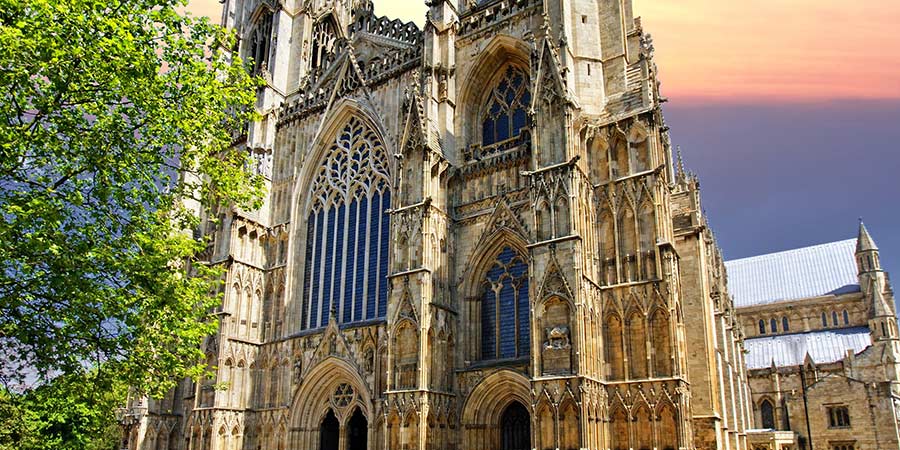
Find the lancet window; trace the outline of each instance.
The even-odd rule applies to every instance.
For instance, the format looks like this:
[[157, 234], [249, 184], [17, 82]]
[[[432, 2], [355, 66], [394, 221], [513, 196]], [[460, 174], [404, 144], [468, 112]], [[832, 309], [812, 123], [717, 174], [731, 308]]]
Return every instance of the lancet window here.
[[481, 353], [482, 360], [504, 359], [521, 357], [529, 354], [530, 331], [528, 291], [528, 268], [525, 258], [510, 247], [505, 247], [496, 258], [492, 266], [487, 272], [483, 281], [483, 288], [481, 312], [481, 328], [482, 332]]
[[311, 186], [311, 205], [308, 213], [301, 329], [312, 329], [327, 325], [332, 307], [337, 312], [337, 323], [349, 323], [386, 317], [389, 226], [389, 217], [386, 213], [391, 204], [390, 181], [387, 153], [376, 132], [360, 119], [353, 117], [336, 136]]
[[527, 123], [526, 109], [531, 102], [531, 95], [529, 87], [529, 76], [523, 71], [511, 65], [506, 68], [504, 75], [493, 89], [485, 105], [482, 115], [482, 145], [486, 146], [518, 136]]
[[329, 15], [315, 23], [313, 27], [311, 52], [310, 57], [310, 68], [314, 71], [321, 68], [325, 68], [329, 59], [335, 54], [335, 46], [337, 35], [333, 20]]
[[258, 18], [254, 24], [250, 35], [248, 55], [252, 63], [253, 72], [255, 73], [261, 70], [263, 66], [268, 64], [270, 49], [273, 19], [273, 14], [269, 11], [264, 11]]

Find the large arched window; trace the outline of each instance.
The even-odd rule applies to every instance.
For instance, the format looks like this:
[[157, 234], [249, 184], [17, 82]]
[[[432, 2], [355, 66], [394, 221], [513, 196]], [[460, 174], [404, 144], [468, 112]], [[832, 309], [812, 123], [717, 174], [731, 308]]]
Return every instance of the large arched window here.
[[338, 323], [348, 323], [385, 317], [386, 312], [389, 228], [389, 217], [386, 213], [391, 203], [387, 153], [376, 132], [360, 119], [353, 117], [347, 123], [330, 146], [324, 160], [312, 184], [310, 206], [307, 218], [307, 230], [301, 330], [326, 326], [331, 308], [336, 309]]
[[481, 360], [490, 360], [522, 357], [529, 354], [529, 338], [530, 326], [529, 322], [528, 277], [528, 268], [525, 258], [510, 247], [505, 247], [496, 258], [493, 264], [484, 276], [481, 313], [481, 328], [482, 332], [481, 353]]
[[531, 95], [529, 87], [529, 78], [526, 72], [511, 65], [505, 69], [503, 76], [494, 88], [485, 104], [481, 115], [482, 123], [482, 145], [486, 146], [518, 136], [527, 123], [526, 111], [531, 101]]

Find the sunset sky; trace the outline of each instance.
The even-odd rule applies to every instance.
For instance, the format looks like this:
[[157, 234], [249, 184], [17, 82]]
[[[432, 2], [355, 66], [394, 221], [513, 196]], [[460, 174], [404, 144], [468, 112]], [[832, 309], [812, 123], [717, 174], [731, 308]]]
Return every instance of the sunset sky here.
[[[877, 0], [850, 2], [843, 0], [634, 0], [636, 14], [642, 17], [644, 29], [653, 36], [664, 96], [671, 100], [664, 108], [674, 142], [682, 147], [688, 166], [700, 176], [706, 209], [728, 259], [854, 237], [858, 217], [863, 217], [882, 251], [882, 260], [888, 270], [900, 271], [900, 209], [898, 205], [900, 163], [900, 1]], [[424, 19], [424, 0], [375, 0], [376, 13], [422, 23]], [[193, 0], [192, 11], [220, 19], [218, 0]]]

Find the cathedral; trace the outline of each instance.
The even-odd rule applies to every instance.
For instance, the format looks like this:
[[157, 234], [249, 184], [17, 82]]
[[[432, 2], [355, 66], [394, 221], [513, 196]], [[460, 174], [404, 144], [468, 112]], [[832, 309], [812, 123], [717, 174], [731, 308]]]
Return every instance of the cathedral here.
[[[210, 212], [197, 234], [209, 238], [201, 260], [225, 268], [218, 332], [202, 346], [215, 376], [196, 383], [187, 379], [164, 399], [132, 399], [122, 447], [138, 450], [550, 450], [801, 449], [794, 433], [803, 423], [787, 417], [797, 399], [796, 388], [771, 388], [790, 372], [773, 364], [749, 365], [745, 331], [778, 315], [769, 310], [741, 312], [729, 293], [726, 266], [702, 210], [698, 180], [677, 163], [663, 116], [652, 42], [627, 0], [429, 0], [424, 27], [375, 15], [371, 0], [223, 0], [223, 23], [241, 38], [234, 51], [268, 82], [256, 92], [261, 118], [233, 140], [236, 148], [250, 153], [269, 190], [263, 207], [252, 212], [226, 206]], [[849, 310], [860, 326], [889, 327], [879, 341], [879, 359], [899, 354], [892, 300], [882, 300], [885, 314], [866, 320], [865, 293], [855, 293]], [[854, 387], [890, 407], [898, 394], [896, 369], [890, 383]], [[891, 294], [883, 276], [867, 275], [866, 293]], [[898, 448], [894, 418], [894, 435], [857, 448]], [[860, 372], [889, 365], [857, 358]]]

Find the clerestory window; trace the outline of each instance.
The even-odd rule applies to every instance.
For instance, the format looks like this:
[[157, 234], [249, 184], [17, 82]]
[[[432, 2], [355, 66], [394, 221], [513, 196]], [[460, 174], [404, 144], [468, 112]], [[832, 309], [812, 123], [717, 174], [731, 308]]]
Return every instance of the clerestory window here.
[[327, 325], [331, 308], [337, 312], [337, 323], [349, 323], [386, 317], [388, 253], [390, 221], [387, 212], [391, 205], [390, 182], [387, 154], [382, 142], [373, 129], [360, 119], [352, 117], [332, 142], [311, 187], [310, 209], [308, 213], [301, 329], [312, 329]]
[[488, 146], [518, 136], [527, 125], [527, 117], [526, 113], [528, 106], [531, 102], [531, 95], [529, 87], [529, 78], [526, 72], [510, 65], [506, 68], [503, 76], [493, 89], [485, 105], [481, 116], [482, 122], [482, 146]]

